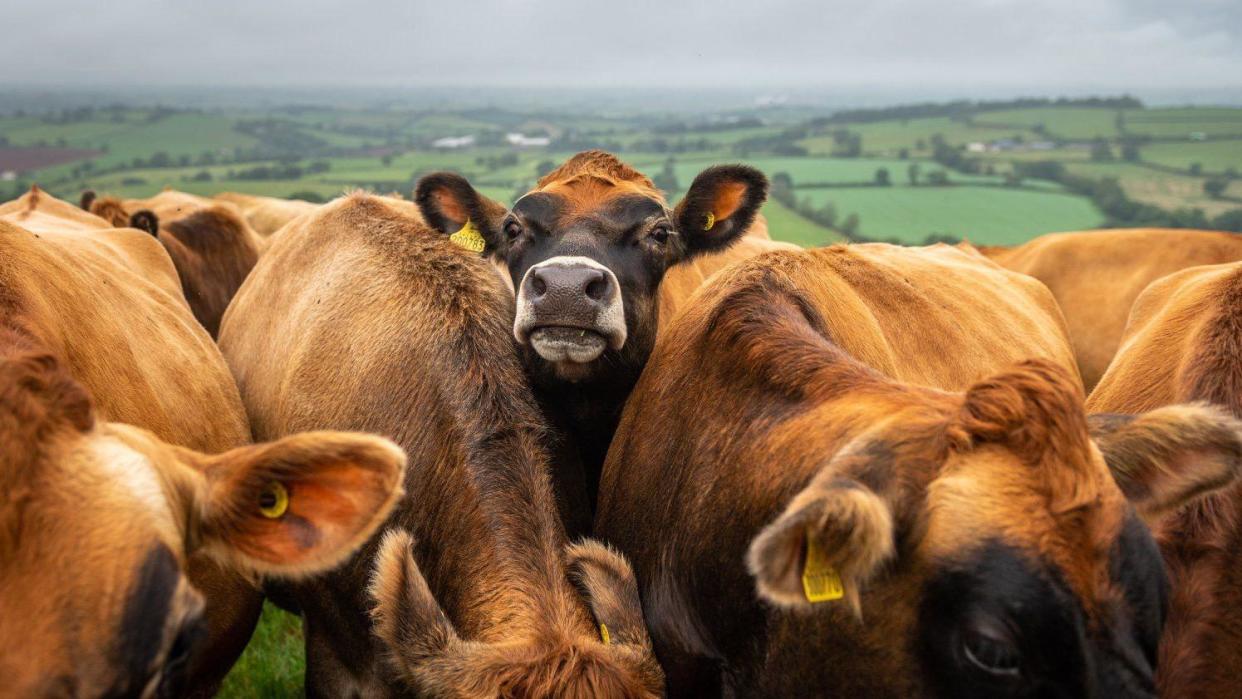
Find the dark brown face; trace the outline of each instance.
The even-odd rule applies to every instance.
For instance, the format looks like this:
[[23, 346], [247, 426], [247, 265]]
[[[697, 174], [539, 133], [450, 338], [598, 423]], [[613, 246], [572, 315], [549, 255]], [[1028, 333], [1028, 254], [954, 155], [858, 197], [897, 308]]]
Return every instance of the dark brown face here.
[[506, 212], [481, 197], [460, 176], [437, 174], [420, 181], [416, 198], [430, 224], [449, 234], [472, 222], [486, 240], [486, 250], [507, 266], [517, 294], [514, 334], [537, 381], [587, 383], [612, 381], [619, 367], [635, 372], [646, 362], [655, 340], [658, 286], [669, 267], [696, 255], [728, 246], [747, 229], [766, 196], [767, 180], [756, 170], [742, 166], [717, 166], [701, 173], [677, 209], [670, 210], [648, 180], [605, 154], [584, 154], [571, 160]]

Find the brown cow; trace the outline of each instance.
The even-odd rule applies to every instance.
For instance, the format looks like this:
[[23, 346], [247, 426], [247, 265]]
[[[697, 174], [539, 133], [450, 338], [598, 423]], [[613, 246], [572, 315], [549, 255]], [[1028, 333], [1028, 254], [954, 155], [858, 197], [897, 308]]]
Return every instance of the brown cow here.
[[1104, 372], [1117, 349], [1133, 302], [1142, 290], [1155, 279], [1191, 266], [1228, 262], [1242, 259], [1242, 237], [1233, 234], [1190, 230], [1156, 229], [1125, 229], [1044, 235], [1015, 248], [980, 248], [984, 254], [1007, 268], [1033, 276], [1046, 284], [1062, 307], [1087, 391], [1091, 391]]
[[[1137, 299], [1119, 352], [1086, 404], [1090, 411], [1106, 414], [1093, 416], [1104, 432], [1117, 425], [1133, 429], [1159, 430], [1163, 426], [1133, 415], [1179, 402], [1205, 401], [1222, 405], [1242, 418], [1242, 262], [1190, 268], [1155, 281]], [[1238, 695], [1236, 669], [1242, 661], [1242, 491], [1236, 486], [1169, 513], [1157, 513], [1148, 520], [1162, 549], [1173, 587], [1168, 623], [1163, 637], [1158, 682], [1163, 697], [1230, 697]], [[1142, 487], [1150, 466], [1134, 459], [1117, 472], [1124, 490]]]
[[[338, 571], [272, 592], [284, 603], [300, 609], [305, 622], [308, 693], [313, 696], [377, 696], [414, 690], [434, 696], [639, 696], [659, 693], [663, 681], [641, 621], [636, 584], [625, 560], [597, 544], [568, 545], [550, 486], [547, 457], [540, 443], [546, 428], [525, 382], [511, 333], [513, 301], [488, 262], [463, 250], [383, 198], [354, 193], [321, 208], [277, 236], [225, 315], [219, 342], [237, 378], [257, 437], [267, 439], [307, 429], [359, 429], [388, 436], [410, 452], [405, 488], [419, 497], [403, 501], [390, 521], [392, 532], [381, 550], [375, 541]], [[374, 605], [366, 590], [375, 566], [376, 630], [367, 611]], [[598, 623], [607, 626], [611, 645], [602, 641]]]
[[668, 269], [701, 255], [728, 249], [748, 228], [766, 197], [767, 179], [757, 170], [742, 165], [709, 167], [693, 181], [684, 199], [672, 210], [650, 179], [606, 152], [590, 151], [578, 154], [539, 180], [535, 189], [518, 200], [511, 211], [477, 193], [465, 179], [451, 172], [425, 176], [416, 187], [415, 199], [429, 225], [447, 234], [474, 236], [483, 255], [505, 262], [518, 295], [512, 332], [520, 344], [524, 366], [544, 412], [557, 429], [555, 478], [567, 527], [572, 534], [589, 532], [603, 461], [622, 408], [654, 344], [659, 323], [659, 286]]
[[231, 192], [223, 192], [215, 195], [216, 200], [230, 203], [238, 207], [248, 223], [260, 236], [269, 237], [294, 219], [316, 210], [321, 205], [299, 200], [293, 200]]
[[233, 206], [172, 190], [167, 190], [145, 200], [119, 200], [110, 197], [98, 198], [91, 191], [83, 194], [82, 205], [116, 225], [127, 225], [147, 230], [163, 244], [174, 263], [188, 302], [195, 316], [214, 338], [218, 335], [220, 319], [236, 291], [255, 264], [266, 243], [254, 232]]
[[[977, 257], [944, 247], [925, 249], [856, 245], [763, 256], [725, 269], [702, 289], [662, 337], [624, 412], [606, 467], [596, 531], [632, 559], [655, 647], [667, 674], [670, 695], [911, 697], [1150, 696], [1165, 587], [1158, 552], [1089, 437], [1080, 384], [1071, 371], [1060, 318], [1052, 308], [1047, 291]], [[1128, 433], [1130, 454], [1189, 457], [1166, 464], [1178, 477], [1154, 482], [1137, 498], [1143, 507], [1158, 508], [1230, 481], [1241, 467], [1242, 424], [1212, 410], [1183, 406], [1158, 416], [1181, 443], [1139, 431]], [[1019, 357], [1039, 357], [1001, 369]]]
[[[258, 616], [260, 595], [238, 572], [305, 573], [333, 564], [378, 524], [394, 489], [401, 455], [374, 438], [318, 436], [252, 447], [240, 399], [221, 355], [180, 299], [174, 270], [157, 242], [141, 231], [106, 228], [97, 234], [33, 232], [0, 220], [0, 420], [0, 696], [137, 696], [180, 677], [201, 693], [211, 693], [243, 648]], [[263, 490], [276, 480], [282, 481], [292, 515], [266, 520], [258, 512]], [[190, 645], [205, 630], [204, 643]]]

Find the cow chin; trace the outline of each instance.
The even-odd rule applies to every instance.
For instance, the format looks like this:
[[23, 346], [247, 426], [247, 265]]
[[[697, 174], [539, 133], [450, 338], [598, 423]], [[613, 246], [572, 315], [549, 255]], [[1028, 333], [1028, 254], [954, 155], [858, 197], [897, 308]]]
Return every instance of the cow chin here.
[[532, 347], [541, 358], [552, 363], [570, 362], [580, 364], [590, 363], [600, 357], [608, 345], [607, 340], [596, 331], [569, 327], [553, 327], [538, 328], [531, 333], [529, 340]]

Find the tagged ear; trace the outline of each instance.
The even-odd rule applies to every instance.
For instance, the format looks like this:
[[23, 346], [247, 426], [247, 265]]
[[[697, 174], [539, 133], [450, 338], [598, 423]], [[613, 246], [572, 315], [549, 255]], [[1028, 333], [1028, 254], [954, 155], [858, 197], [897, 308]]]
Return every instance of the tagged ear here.
[[365, 542], [386, 517], [403, 492], [401, 482], [407, 457], [392, 441], [369, 435], [332, 432], [309, 432], [268, 443], [235, 449], [206, 459], [201, 467], [207, 479], [206, 496], [199, 501], [199, 542], [216, 558], [264, 573], [286, 575], [308, 574], [335, 566]]
[[699, 174], [692, 183], [685, 197], [676, 207], [675, 215], [678, 231], [686, 242], [688, 258], [700, 253], [720, 250], [730, 245], [748, 229], [767, 196], [768, 182], [763, 173], [752, 167], [740, 165], [712, 166]]
[[612, 548], [594, 540], [587, 539], [568, 547], [566, 551], [568, 575], [585, 599], [600, 629], [601, 638], [606, 644], [623, 643], [651, 645], [644, 621], [636, 578], [628, 561]]
[[1205, 404], [1186, 404], [1164, 407], [1139, 415], [1094, 415], [1089, 417], [1090, 431], [1119, 487], [1145, 518], [1150, 520], [1177, 509], [1199, 497], [1235, 483], [1242, 465], [1242, 423], [1218, 408]]
[[129, 221], [129, 226], [136, 229], [144, 231], [153, 236], [158, 236], [159, 226], [159, 220], [156, 214], [147, 209], [142, 209], [131, 215]]
[[893, 515], [884, 501], [869, 488], [851, 479], [835, 478], [822, 485], [814, 482], [793, 499], [779, 518], [763, 530], [752, 543], [747, 554], [748, 569], [756, 579], [759, 596], [776, 605], [791, 608], [807, 608], [814, 602], [844, 597], [857, 615], [861, 615], [859, 588], [886, 561], [895, 554]]
[[414, 199], [428, 225], [445, 234], [452, 235], [464, 229], [469, 221], [486, 242], [486, 253], [490, 254], [501, 247], [502, 239], [499, 227], [508, 211], [506, 207], [478, 193], [464, 177], [455, 173], [442, 172], [424, 176], [416, 185]]

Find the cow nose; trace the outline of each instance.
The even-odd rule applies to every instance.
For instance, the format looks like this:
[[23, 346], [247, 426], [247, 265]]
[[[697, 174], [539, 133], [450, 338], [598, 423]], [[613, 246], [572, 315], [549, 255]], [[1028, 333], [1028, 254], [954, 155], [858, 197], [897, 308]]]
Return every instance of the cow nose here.
[[599, 268], [584, 265], [564, 266], [557, 265], [533, 269], [527, 278], [525, 292], [532, 301], [541, 306], [551, 305], [572, 307], [584, 305], [594, 307], [599, 305], [612, 294], [612, 279]]

